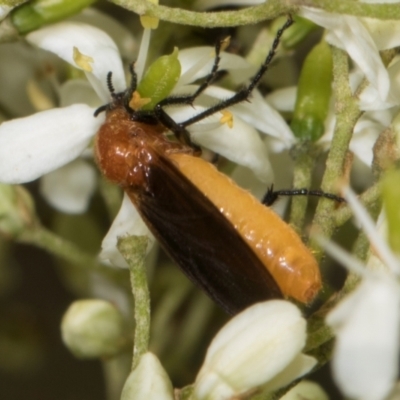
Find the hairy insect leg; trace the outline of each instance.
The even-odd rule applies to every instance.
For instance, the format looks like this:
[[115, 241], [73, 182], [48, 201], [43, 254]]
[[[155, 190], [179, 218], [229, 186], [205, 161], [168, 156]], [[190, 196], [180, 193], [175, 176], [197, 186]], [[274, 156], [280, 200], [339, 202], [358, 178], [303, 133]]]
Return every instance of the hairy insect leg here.
[[221, 47], [222, 48], [226, 42], [226, 38], [224, 40], [217, 42], [215, 46], [215, 53], [214, 62], [211, 70], [209, 74], [205, 78], [204, 82], [200, 85], [194, 93], [189, 95], [175, 96], [168, 97], [159, 102], [155, 107], [155, 113], [159, 112], [164, 107], [170, 105], [192, 105], [194, 101], [212, 82], [215, 78], [219, 68]]
[[189, 126], [224, 109], [249, 99], [252, 92], [268, 69], [269, 66], [274, 57], [281, 38], [285, 30], [289, 28], [293, 22], [293, 18], [289, 15], [288, 19], [282, 27], [278, 31], [271, 48], [264, 62], [251, 80], [249, 85], [243, 88], [230, 98], [226, 99], [191, 118], [179, 124], [185, 127]]
[[278, 198], [280, 196], [299, 196], [297, 195], [310, 196], [323, 197], [340, 203], [345, 201], [345, 199], [341, 197], [331, 193], [327, 193], [321, 190], [310, 190], [305, 188], [301, 189], [283, 190], [273, 191], [273, 185], [272, 185], [267, 191], [261, 202], [268, 206], [272, 205]]
[[200, 148], [191, 141], [189, 133], [182, 124], [176, 122], [165, 112], [164, 107], [171, 105], [192, 105], [195, 100], [211, 83], [215, 79], [219, 66], [221, 49], [226, 40], [218, 42], [215, 47], [215, 56], [213, 66], [210, 72], [206, 77], [204, 81], [193, 94], [189, 95], [168, 97], [159, 102], [154, 109], [154, 113], [157, 119], [166, 127], [175, 134], [176, 138], [183, 143], [193, 148], [197, 152], [201, 152]]

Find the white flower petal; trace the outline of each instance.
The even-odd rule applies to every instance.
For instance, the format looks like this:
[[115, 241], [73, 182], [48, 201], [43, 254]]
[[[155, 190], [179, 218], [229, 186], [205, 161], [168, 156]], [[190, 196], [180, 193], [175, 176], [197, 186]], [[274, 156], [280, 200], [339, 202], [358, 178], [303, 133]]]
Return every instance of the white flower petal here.
[[388, 73], [382, 61], [377, 48], [370, 34], [367, 29], [357, 17], [329, 13], [319, 10], [307, 7], [302, 7], [301, 14], [304, 17], [329, 30], [326, 39], [329, 43], [345, 50], [362, 71], [370, 83], [378, 90], [381, 100], [386, 100], [389, 91], [390, 85]]
[[[272, 179], [272, 169], [269, 161], [266, 147], [256, 130], [249, 125], [243, 122], [239, 117], [233, 116], [233, 127], [229, 128], [226, 124], [220, 125], [219, 120], [222, 114], [218, 113], [196, 124], [189, 126], [188, 129], [194, 142], [210, 149], [215, 152], [240, 165], [246, 166], [252, 170], [261, 181], [270, 183]], [[167, 113], [176, 121], [183, 121], [205, 110], [207, 108], [200, 106], [194, 107], [170, 107]], [[212, 127], [217, 126], [217, 128]]]
[[[400, 46], [400, 22], [396, 20], [381, 20], [373, 18], [362, 18], [364, 25], [366, 25], [377, 47], [380, 51], [385, 50], [396, 47]], [[398, 0], [394, 1], [398, 3]]]
[[379, 134], [383, 129], [379, 124], [373, 124], [372, 122], [367, 126], [363, 127], [359, 125], [359, 127], [356, 125], [353, 136], [350, 143], [350, 150], [363, 162], [370, 167], [372, 165], [373, 155], [373, 147]]
[[313, 357], [299, 353], [293, 360], [286, 368], [265, 385], [264, 385], [262, 390], [272, 392], [282, 387], [286, 386], [297, 379], [303, 376], [312, 370], [317, 363], [317, 360]]
[[280, 114], [264, 100], [258, 91], [254, 91], [249, 102], [245, 102], [232, 107], [231, 110], [245, 121], [253, 126], [261, 132], [271, 136], [280, 140], [285, 148], [291, 148], [296, 141], [292, 131], [286, 122]]
[[[193, 47], [185, 49], [179, 51], [178, 58], [181, 65], [181, 76], [175, 88], [179, 88], [193, 82], [198, 79], [203, 78], [211, 72], [215, 56], [215, 50], [213, 47], [205, 46], [203, 47]], [[235, 84], [238, 84], [243, 82], [250, 78], [255, 72], [255, 67], [253, 66], [242, 57], [234, 54], [222, 52], [220, 56], [219, 70], [228, 70]]]
[[335, 380], [345, 395], [352, 398], [367, 400], [381, 400], [387, 396], [395, 383], [398, 373], [399, 336], [400, 318], [400, 287], [396, 280], [387, 274], [372, 274], [361, 282], [360, 286], [329, 313], [326, 320], [336, 333], [337, 337], [332, 365]]
[[214, 338], [207, 351], [206, 358], [196, 379], [195, 386], [195, 395], [197, 399], [217, 399], [240, 394], [266, 383], [277, 375], [297, 357], [304, 345], [306, 336], [305, 330], [306, 324], [299, 311], [293, 304], [280, 300], [255, 304], [239, 314], [226, 324]]
[[132, 33], [132, 31], [123, 25], [117, 20], [110, 15], [104, 13], [94, 8], [90, 7], [85, 9], [80, 13], [74, 16], [70, 19], [76, 21], [94, 26], [106, 32], [117, 45], [122, 56], [129, 60], [133, 60], [135, 56], [135, 51], [138, 46], [137, 41]]
[[146, 399], [163, 400], [174, 400], [173, 388], [168, 376], [160, 362], [154, 354], [147, 352], [141, 357], [138, 365], [129, 375], [124, 385], [121, 395], [121, 400], [142, 400]]
[[5, 122], [0, 125], [0, 181], [6, 183], [21, 183], [31, 181], [72, 161], [86, 148], [91, 138], [97, 131], [103, 121], [101, 116], [94, 118], [93, 109], [83, 104], [77, 104], [66, 108], [50, 110], [34, 114], [30, 116]]
[[[102, 244], [102, 250], [99, 256], [101, 260], [107, 260], [114, 266], [124, 268], [128, 267], [127, 263], [119, 252], [116, 246], [118, 237], [129, 235], [135, 235], [140, 236], [147, 235], [151, 240], [151, 244], [154, 243], [154, 238], [141, 218], [127, 195], [125, 194], [121, 207], [118, 214], [108, 232], [104, 238]], [[148, 251], [150, 250], [151, 246], [148, 246]]]
[[80, 68], [73, 59], [73, 48], [76, 47], [80, 53], [93, 59], [90, 64], [92, 68], [92, 72], [84, 71], [100, 98], [104, 101], [108, 101], [110, 95], [106, 85], [106, 79], [108, 72], [112, 71], [113, 77], [113, 84], [117, 92], [125, 89], [126, 85], [122, 62], [120, 58], [117, 46], [109, 36], [103, 31], [92, 26], [76, 22], [63, 22], [37, 30], [27, 35], [27, 40], [41, 48], [50, 51], [54, 53], [75, 67]]
[[92, 166], [82, 159], [77, 159], [72, 162], [44, 176], [40, 182], [40, 192], [52, 206], [58, 210], [66, 213], [75, 214], [83, 213], [87, 209], [90, 198], [94, 191], [96, 184], [96, 174]]
[[240, 165], [250, 168], [262, 182], [271, 183], [273, 176], [271, 164], [270, 164], [266, 147], [259, 136], [258, 132], [239, 118], [235, 116], [233, 128], [229, 128], [227, 125], [223, 125], [216, 129], [210, 130], [203, 132], [193, 132], [191, 136], [194, 142], [198, 143], [208, 148], [234, 162]]

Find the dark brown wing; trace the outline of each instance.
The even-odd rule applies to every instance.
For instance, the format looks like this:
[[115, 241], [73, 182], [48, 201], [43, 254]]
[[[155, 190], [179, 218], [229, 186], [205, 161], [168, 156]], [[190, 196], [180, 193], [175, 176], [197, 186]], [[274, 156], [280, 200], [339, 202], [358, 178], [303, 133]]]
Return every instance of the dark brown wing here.
[[251, 304], [273, 298], [281, 298], [282, 294], [273, 277], [229, 222], [207, 198], [167, 159], [161, 155], [152, 153], [153, 159], [147, 170], [147, 191], [144, 187], [140, 191], [127, 189], [127, 191], [147, 225], [164, 249], [190, 279], [201, 288], [228, 313], [235, 314]]

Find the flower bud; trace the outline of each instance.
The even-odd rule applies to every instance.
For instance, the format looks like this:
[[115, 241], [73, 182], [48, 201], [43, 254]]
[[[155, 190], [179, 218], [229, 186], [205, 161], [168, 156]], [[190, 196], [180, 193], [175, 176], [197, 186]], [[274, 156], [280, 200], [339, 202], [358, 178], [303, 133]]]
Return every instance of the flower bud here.
[[0, 183], [0, 233], [8, 237], [16, 237], [26, 229], [29, 229], [35, 221], [34, 213], [34, 206], [33, 201], [28, 191], [25, 190], [22, 186], [14, 185], [9, 185]]
[[138, 366], [130, 373], [123, 388], [121, 396], [121, 400], [139, 400], [146, 399], [169, 400], [173, 400], [173, 388], [168, 376], [160, 362], [154, 354], [148, 352], [141, 356]]
[[206, 358], [196, 379], [194, 391], [196, 400], [208, 400], [227, 399], [238, 396], [268, 384], [268, 390], [275, 390], [307, 372], [315, 365], [315, 359], [301, 354], [306, 338], [306, 323], [297, 307], [290, 303], [282, 300], [259, 303], [250, 307], [232, 319], [214, 338], [207, 351]]
[[112, 356], [119, 352], [126, 344], [126, 339], [124, 335], [124, 321], [120, 312], [111, 304], [103, 300], [93, 299], [95, 300], [82, 300], [74, 302], [68, 309], [63, 318], [61, 328], [63, 341], [69, 349], [76, 357], [83, 358], [91, 358]]
[[310, 52], [304, 62], [299, 80], [297, 96], [293, 118], [291, 127], [295, 136], [301, 139], [316, 141], [323, 135], [325, 129], [324, 125], [328, 112], [332, 90], [333, 64], [331, 51], [329, 46], [325, 41], [321, 41]]
[[36, 29], [46, 24], [52, 23], [66, 18], [79, 12], [96, 1], [94, 0], [34, 0], [28, 2], [17, 8], [11, 14], [12, 24], [18, 29], [19, 33], [26, 33]]
[[179, 79], [181, 72], [181, 66], [178, 57], [178, 50], [176, 47], [172, 54], [163, 56], [157, 59], [147, 70], [143, 78], [138, 86], [137, 91], [142, 98], [149, 98], [152, 100], [143, 107], [144, 110], [152, 110], [158, 102], [167, 97], [172, 90]]

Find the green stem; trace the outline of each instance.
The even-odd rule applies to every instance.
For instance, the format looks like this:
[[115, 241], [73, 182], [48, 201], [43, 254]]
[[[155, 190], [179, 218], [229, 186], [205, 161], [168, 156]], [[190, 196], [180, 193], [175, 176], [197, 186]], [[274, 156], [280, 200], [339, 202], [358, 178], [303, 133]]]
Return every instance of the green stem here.
[[236, 11], [209, 12], [191, 11], [176, 8], [172, 8], [155, 4], [149, 1], [137, 0], [112, 0], [113, 3], [141, 15], [145, 15], [159, 18], [161, 20], [185, 25], [198, 26], [210, 28], [214, 27], [231, 26], [238, 26], [257, 23], [267, 19], [271, 19], [294, 10], [297, 6], [288, 6], [287, 3], [277, 0], [270, 0], [262, 5], [249, 7]]
[[208, 28], [217, 27], [239, 26], [249, 24], [253, 24], [285, 14], [292, 13], [296, 13], [300, 6], [308, 6], [329, 12], [352, 15], [362, 17], [370, 17], [382, 19], [396, 19], [400, 18], [400, 7], [396, 4], [370, 4], [354, 1], [333, 0], [329, 1], [323, 0], [288, 0], [284, 2], [280, 0], [270, 0], [260, 5], [241, 9], [237, 11], [207, 12], [197, 12], [157, 5], [149, 1], [137, 0], [112, 0], [113, 3], [141, 15], [156, 17], [162, 20], [179, 24], [206, 27]]
[[[292, 152], [294, 155], [295, 161], [293, 183], [292, 187], [297, 188], [310, 188], [312, 179], [312, 175], [313, 169], [317, 155], [317, 150], [315, 146], [314, 147], [310, 141], [299, 143]], [[308, 196], [292, 196], [292, 202], [290, 218], [290, 222], [296, 231], [300, 233], [304, 225], [308, 200]]]
[[123, 238], [119, 238], [117, 246], [119, 250], [128, 264], [130, 272], [133, 297], [135, 302], [134, 313], [135, 327], [132, 366], [132, 370], [136, 367], [139, 361], [140, 357], [148, 351], [148, 347], [150, 334], [150, 297], [147, 282], [146, 271], [144, 262], [148, 240], [147, 236], [131, 236]]
[[19, 242], [31, 244], [43, 249], [52, 254], [72, 264], [78, 265], [84, 268], [94, 269], [105, 268], [97, 260], [97, 258], [83, 251], [74, 244], [53, 233], [40, 225], [36, 225], [30, 229], [25, 230], [18, 238]]
[[[359, 109], [357, 100], [352, 94], [349, 84], [349, 74], [348, 57], [345, 52], [337, 48], [332, 48], [333, 64], [333, 73], [334, 77], [333, 86], [336, 102], [336, 123], [334, 135], [331, 144], [331, 148], [326, 163], [326, 170], [322, 181], [321, 188], [325, 192], [330, 193], [335, 192], [335, 187], [342, 177], [348, 149], [354, 127], [361, 114]], [[331, 201], [322, 198], [317, 207], [313, 223], [318, 232], [327, 238], [330, 238], [336, 227], [334, 215], [334, 209], [336, 205]], [[315, 240], [311, 240], [311, 246], [316, 252], [317, 259], [321, 257], [321, 252]]]

